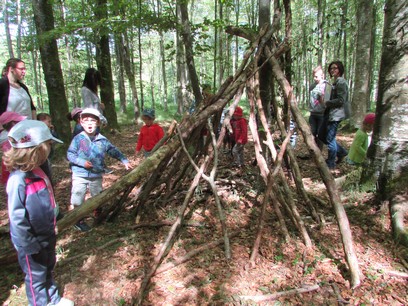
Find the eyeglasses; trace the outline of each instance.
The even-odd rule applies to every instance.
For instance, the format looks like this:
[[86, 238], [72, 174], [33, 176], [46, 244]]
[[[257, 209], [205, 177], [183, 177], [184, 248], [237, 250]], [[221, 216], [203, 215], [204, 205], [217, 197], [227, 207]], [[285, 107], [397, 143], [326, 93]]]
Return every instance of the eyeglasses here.
[[85, 118], [80, 119], [84, 122], [89, 123], [97, 123], [98, 121], [98, 120], [91, 118], [88, 117], [87, 119], [87, 117]]
[[338, 70], [338, 67], [334, 66], [330, 67], [330, 70]]

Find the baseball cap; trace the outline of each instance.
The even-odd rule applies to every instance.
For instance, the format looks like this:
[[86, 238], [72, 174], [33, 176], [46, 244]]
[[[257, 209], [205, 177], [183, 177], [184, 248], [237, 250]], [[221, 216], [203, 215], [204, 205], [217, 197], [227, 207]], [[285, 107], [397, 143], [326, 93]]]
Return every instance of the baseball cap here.
[[10, 130], [8, 135], [10, 144], [15, 148], [27, 148], [36, 146], [48, 140], [52, 140], [60, 143], [64, 143], [59, 139], [55, 138], [51, 133], [47, 125], [41, 121], [35, 120], [23, 120], [18, 123]]
[[97, 109], [91, 108], [86, 108], [82, 110], [81, 114], [81, 118], [85, 116], [83, 115], [91, 115], [99, 119], [99, 122], [102, 118], [101, 114]]
[[152, 118], [152, 119], [155, 118], [155, 110], [151, 108], [147, 108], [143, 110], [142, 115], [145, 116]]
[[9, 111], [7, 111], [0, 115], [0, 124], [3, 125], [13, 121], [18, 122], [19, 122], [26, 119], [27, 117], [28, 116], [23, 116], [15, 112]]
[[374, 124], [375, 120], [375, 115], [374, 113], [370, 113], [366, 115], [363, 121], [363, 123], [368, 124]]

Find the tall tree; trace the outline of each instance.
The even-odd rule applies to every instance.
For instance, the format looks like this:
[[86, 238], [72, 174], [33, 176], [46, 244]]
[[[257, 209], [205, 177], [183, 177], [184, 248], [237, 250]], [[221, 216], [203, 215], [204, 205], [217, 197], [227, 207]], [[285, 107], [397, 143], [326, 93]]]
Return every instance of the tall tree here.
[[407, 75], [408, 67], [408, 34], [406, 30], [408, 15], [408, 3], [403, 0], [387, 0], [385, 6], [385, 13], [382, 50], [378, 89], [378, 96], [376, 112], [376, 120], [374, 128], [373, 143], [368, 153], [372, 161], [374, 171], [378, 170], [380, 174], [378, 180], [378, 193], [382, 200], [387, 200], [390, 206], [390, 211], [393, 237], [408, 246], [408, 232], [404, 223], [404, 217], [407, 217], [408, 209], [405, 196], [398, 196], [402, 192], [406, 193], [408, 178], [408, 92], [408, 79]]
[[357, 31], [355, 57], [356, 59], [354, 76], [356, 76], [354, 83], [354, 87], [351, 106], [352, 110], [351, 124], [357, 127], [360, 125], [366, 111], [366, 106], [369, 105], [370, 95], [370, 88], [372, 73], [371, 61], [373, 43], [372, 42], [373, 38], [371, 29], [372, 29], [374, 17], [373, 1], [369, 0], [357, 0]]
[[107, 4], [107, 0], [97, 0], [97, 4], [94, 8], [94, 11], [96, 18], [100, 23], [100, 25], [94, 29], [96, 35], [99, 39], [96, 45], [96, 59], [97, 67], [102, 76], [102, 83], [100, 94], [101, 101], [105, 104], [105, 109], [104, 113], [108, 121], [108, 126], [112, 129], [119, 129], [116, 110], [115, 108], [114, 91], [111, 62], [110, 48], [109, 43], [109, 31], [106, 25], [106, 21], [108, 17]]
[[68, 105], [66, 97], [62, 71], [58, 53], [57, 40], [52, 36], [52, 32], [54, 29], [54, 17], [51, 3], [47, 0], [33, 0], [32, 2], [34, 17], [39, 43], [42, 65], [48, 94], [50, 113], [53, 119], [59, 123], [56, 128], [60, 138], [66, 143], [68, 143], [71, 137], [71, 130], [68, 122], [65, 117], [68, 112]]
[[9, 21], [7, 0], [3, 0], [3, 17], [5, 29], [5, 32], [7, 43], [9, 55], [10, 58], [14, 58], [14, 55], [12, 41], [10, 32]]

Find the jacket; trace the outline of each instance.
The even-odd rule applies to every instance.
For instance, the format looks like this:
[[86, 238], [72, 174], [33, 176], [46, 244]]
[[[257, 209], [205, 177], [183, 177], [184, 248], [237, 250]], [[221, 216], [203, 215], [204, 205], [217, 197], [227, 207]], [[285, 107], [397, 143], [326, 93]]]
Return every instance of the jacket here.
[[51, 184], [42, 170], [38, 168], [32, 171], [26, 172], [19, 170], [15, 170], [10, 174], [6, 188], [8, 196], [8, 209], [10, 224], [10, 231], [12, 242], [27, 255], [39, 253], [42, 248], [47, 247], [51, 239], [55, 239], [56, 235], [55, 231], [56, 221], [54, 210], [56, 206]]
[[357, 164], [360, 164], [365, 160], [369, 143], [368, 139], [368, 135], [366, 132], [361, 129], [359, 129], [356, 133], [348, 154], [348, 158], [352, 161]]
[[[0, 78], [0, 115], [6, 111], [7, 111], [8, 101], [10, 89], [10, 84], [7, 76]], [[30, 98], [31, 104], [31, 110], [34, 111], [36, 110], [35, 106], [34, 106], [32, 98], [29, 93], [28, 89], [24, 83], [19, 82], [20, 86], [25, 90]]]
[[141, 128], [136, 148], [136, 152], [138, 152], [143, 148], [146, 152], [150, 152], [159, 141], [163, 138], [164, 134], [164, 132], [162, 128], [157, 124], [153, 124], [149, 126], [145, 125]]
[[340, 77], [333, 83], [332, 88], [331, 96], [330, 100], [326, 101], [326, 109], [329, 113], [329, 121], [340, 121], [346, 118], [345, 108], [349, 108], [349, 102], [348, 98], [349, 92], [347, 81], [344, 78]]
[[322, 97], [324, 97], [325, 93], [325, 88], [331, 86], [326, 82], [328, 81], [325, 81], [321, 84], [317, 84], [315, 83], [310, 86], [309, 90], [310, 94], [309, 101], [309, 110], [311, 114], [318, 115], [323, 115], [325, 109], [325, 105], [324, 104], [320, 102]]
[[233, 137], [236, 143], [242, 144], [246, 144], [248, 140], [248, 132], [247, 123], [246, 119], [241, 117], [241, 118], [236, 119], [232, 119], [230, 122], [232, 127], [233, 133]]
[[[106, 152], [110, 156], [120, 161], [124, 164], [130, 163], [129, 162], [123, 153], [116, 147], [104, 136], [98, 133], [92, 139], [83, 131], [74, 137], [67, 151], [67, 159], [69, 160], [73, 176], [91, 178], [103, 177], [105, 166], [105, 156]], [[90, 161], [94, 166], [90, 169], [86, 169], [84, 166], [86, 161]]]

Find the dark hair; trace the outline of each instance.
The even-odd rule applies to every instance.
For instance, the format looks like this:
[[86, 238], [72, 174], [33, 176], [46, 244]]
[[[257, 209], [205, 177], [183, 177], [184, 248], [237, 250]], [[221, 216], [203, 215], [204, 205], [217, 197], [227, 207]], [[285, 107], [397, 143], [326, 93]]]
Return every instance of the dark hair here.
[[6, 76], [7, 75], [10, 68], [16, 68], [18, 63], [24, 63], [24, 61], [18, 58], [11, 58], [6, 62], [6, 66], [3, 68], [2, 72], [2, 76]]
[[83, 82], [83, 86], [86, 87], [92, 91], [97, 94], [98, 86], [101, 86], [102, 82], [102, 77], [100, 72], [94, 68], [88, 68], [86, 71], [85, 76]]
[[328, 72], [331, 77], [332, 75], [330, 71], [330, 67], [335, 64], [338, 68], [340, 77], [341, 76], [343, 76], [344, 72], [344, 66], [342, 62], [340, 61], [333, 61], [329, 64], [328, 68]]
[[38, 114], [37, 115], [37, 120], [42, 121], [48, 118], [52, 118], [51, 117], [49, 114], [45, 113], [40, 113]]

